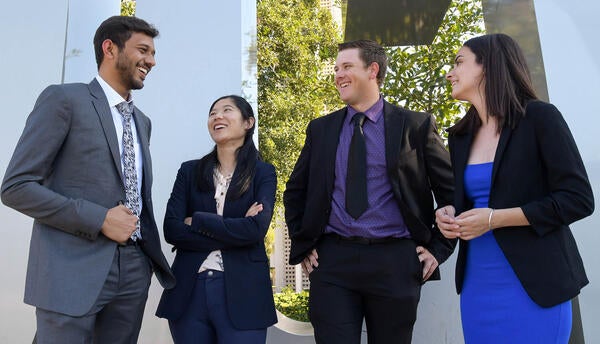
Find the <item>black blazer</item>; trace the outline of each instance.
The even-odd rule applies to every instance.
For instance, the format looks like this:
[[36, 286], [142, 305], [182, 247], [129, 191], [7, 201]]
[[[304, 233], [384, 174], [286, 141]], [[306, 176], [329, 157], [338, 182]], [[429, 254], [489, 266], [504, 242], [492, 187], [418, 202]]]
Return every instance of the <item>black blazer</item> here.
[[[235, 327], [239, 329], [256, 329], [265, 328], [277, 322], [272, 292], [268, 261], [265, 250], [264, 239], [271, 220], [275, 198], [276, 182], [274, 166], [257, 160], [255, 176], [248, 190], [240, 198], [233, 200], [226, 200], [222, 216], [217, 215], [213, 189], [209, 192], [199, 192], [196, 187], [197, 167], [198, 160], [184, 162], [180, 167], [167, 207], [164, 224], [165, 240], [174, 246], [177, 251], [172, 269], [177, 281], [175, 288], [163, 292], [156, 314], [161, 317], [173, 320], [181, 316], [189, 303], [199, 268], [210, 252], [214, 250], [221, 250], [223, 260], [227, 307], [230, 318]], [[246, 212], [255, 201], [263, 204], [263, 210], [255, 216], [245, 217]], [[184, 224], [185, 217], [192, 217], [192, 227]], [[237, 177], [237, 170], [233, 176], [233, 184]]]
[[[568, 224], [592, 214], [594, 206], [594, 200], [587, 174], [574, 140], [561, 114], [553, 105], [539, 101], [532, 101], [527, 106], [525, 115], [514, 129], [503, 127], [494, 160], [489, 201], [489, 208], [500, 208], [521, 207], [531, 226], [496, 228], [493, 233], [499, 245], [527, 293], [540, 306], [549, 307], [571, 299], [588, 283], [580, 255]], [[449, 143], [455, 178], [455, 201], [456, 215], [473, 207], [472, 203], [466, 198], [463, 177], [473, 138], [473, 132], [460, 135], [450, 135]], [[456, 292], [461, 292], [468, 249], [468, 241], [461, 240], [456, 270]]]
[[[438, 205], [443, 206], [451, 203], [453, 191], [453, 182], [449, 155], [436, 129], [435, 122], [431, 115], [409, 111], [384, 102], [385, 146], [388, 175], [399, 207], [412, 237], [417, 244], [427, 247], [440, 264], [452, 253], [453, 247], [449, 241], [445, 239], [434, 225], [434, 208], [432, 190]], [[336, 153], [340, 132], [347, 110], [345, 108], [325, 116], [312, 120], [307, 127], [305, 144], [287, 184], [284, 196], [285, 214], [291, 241], [290, 264], [298, 264], [315, 245], [323, 233], [328, 222], [331, 209]], [[432, 278], [439, 278], [439, 270]]]

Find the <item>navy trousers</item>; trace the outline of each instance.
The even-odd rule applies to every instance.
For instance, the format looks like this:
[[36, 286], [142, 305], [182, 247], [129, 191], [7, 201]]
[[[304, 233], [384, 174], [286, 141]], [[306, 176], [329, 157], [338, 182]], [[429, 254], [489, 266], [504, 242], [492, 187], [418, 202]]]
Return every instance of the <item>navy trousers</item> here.
[[212, 343], [227, 344], [264, 344], [266, 340], [267, 329], [241, 330], [234, 327], [228, 315], [223, 272], [208, 270], [198, 274], [192, 296], [186, 310], [179, 319], [169, 321], [170, 330], [175, 344], [208, 344]]

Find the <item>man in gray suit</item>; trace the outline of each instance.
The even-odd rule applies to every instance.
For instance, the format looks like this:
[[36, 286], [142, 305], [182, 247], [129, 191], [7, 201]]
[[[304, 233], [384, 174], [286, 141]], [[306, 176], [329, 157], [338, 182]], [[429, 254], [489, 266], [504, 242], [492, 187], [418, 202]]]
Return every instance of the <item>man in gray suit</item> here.
[[50, 86], [43, 91], [30, 114], [7, 169], [1, 189], [2, 203], [34, 218], [25, 289], [25, 302], [36, 307], [37, 343], [136, 343], [153, 270], [164, 288], [173, 288], [175, 281], [160, 247], [160, 241], [152, 208], [151, 193], [152, 178], [149, 142], [151, 127], [150, 119], [131, 103], [131, 89], [142, 89], [145, 78], [155, 64], [154, 38], [159, 31], [139, 18], [115, 16], [103, 21], [93, 39], [99, 75], [89, 84], [67, 84]]

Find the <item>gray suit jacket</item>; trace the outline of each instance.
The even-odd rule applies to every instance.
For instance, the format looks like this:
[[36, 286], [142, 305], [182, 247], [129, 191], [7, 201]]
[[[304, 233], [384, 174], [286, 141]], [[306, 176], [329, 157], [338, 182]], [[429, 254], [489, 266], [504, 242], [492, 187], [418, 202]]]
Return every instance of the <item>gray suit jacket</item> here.
[[[125, 198], [117, 136], [107, 98], [95, 78], [89, 85], [80, 83], [48, 86], [40, 95], [29, 117], [5, 174], [1, 189], [2, 203], [34, 218], [25, 289], [25, 302], [40, 308], [73, 316], [84, 315], [95, 302], [106, 279], [117, 245], [102, 234], [100, 230], [108, 210]], [[143, 250], [150, 259], [158, 279], [165, 288], [174, 287], [175, 281], [160, 247], [160, 241], [152, 208], [151, 193], [152, 178], [149, 142], [151, 127], [150, 119], [135, 107], [134, 116], [143, 156], [142, 212], [140, 216], [142, 235], [145, 241]]]

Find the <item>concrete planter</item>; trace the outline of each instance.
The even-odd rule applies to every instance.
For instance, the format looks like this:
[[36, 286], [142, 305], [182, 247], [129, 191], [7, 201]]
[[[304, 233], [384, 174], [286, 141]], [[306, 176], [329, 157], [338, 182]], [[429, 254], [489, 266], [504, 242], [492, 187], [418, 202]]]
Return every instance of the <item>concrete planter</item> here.
[[314, 343], [313, 326], [308, 322], [297, 321], [284, 315], [280, 312], [276, 310], [278, 321], [278, 323], [268, 329], [267, 344], [305, 344]]
[[[299, 321], [289, 318], [278, 311], [277, 310], [278, 323], [268, 329], [267, 344], [315, 344], [312, 323]], [[367, 341], [366, 330], [363, 323], [363, 330], [361, 336], [361, 343], [365, 344]]]
[[313, 328], [310, 322], [305, 322], [292, 319], [286, 316], [282, 313], [276, 310], [278, 321], [278, 323], [274, 325], [277, 328], [288, 333], [299, 336], [313, 336]]

